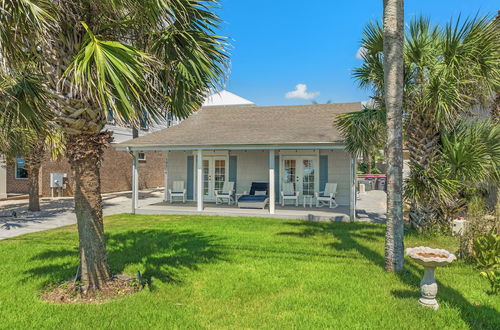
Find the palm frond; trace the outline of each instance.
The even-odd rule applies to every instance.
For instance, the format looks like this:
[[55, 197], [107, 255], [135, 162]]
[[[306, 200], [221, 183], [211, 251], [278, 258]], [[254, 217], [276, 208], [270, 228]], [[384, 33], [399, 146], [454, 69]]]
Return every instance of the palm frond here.
[[39, 131], [45, 129], [48, 121], [53, 117], [53, 113], [47, 104], [50, 97], [49, 93], [43, 86], [43, 77], [35, 72], [32, 67], [25, 67], [20, 73], [16, 72], [8, 76], [6, 75], [1, 76], [0, 83], [0, 130], [9, 132], [12, 128], [19, 127], [25, 129], [33, 129]]
[[353, 154], [360, 155], [372, 153], [376, 150], [382, 148], [386, 140], [386, 113], [383, 109], [365, 108], [362, 111], [343, 114], [337, 116], [334, 123], [341, 133], [345, 140], [347, 150]]
[[133, 122], [138, 123], [143, 112], [142, 109], [147, 107], [149, 115], [154, 119], [160, 114], [156, 109], [148, 106], [148, 74], [152, 74], [154, 61], [148, 55], [118, 41], [102, 40], [91, 31], [86, 24], [81, 22], [87, 32], [86, 39], [83, 46], [66, 71], [65, 76], [69, 78], [76, 94], [90, 99], [97, 103], [102, 109], [111, 109], [114, 113], [117, 120], [129, 123]]

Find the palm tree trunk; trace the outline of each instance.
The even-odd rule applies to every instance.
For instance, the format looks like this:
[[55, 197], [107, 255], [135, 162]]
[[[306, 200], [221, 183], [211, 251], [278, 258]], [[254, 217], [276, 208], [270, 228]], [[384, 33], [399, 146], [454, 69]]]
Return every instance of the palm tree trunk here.
[[35, 212], [40, 211], [39, 194], [39, 177], [40, 173], [41, 165], [44, 159], [45, 153], [45, 136], [41, 135], [30, 147], [30, 151], [26, 158], [26, 164], [28, 173], [29, 187], [29, 203], [28, 207], [29, 211]]
[[67, 136], [67, 154], [73, 172], [75, 208], [77, 219], [80, 249], [80, 280], [84, 285], [83, 292], [86, 293], [106, 286], [107, 281], [111, 280], [111, 273], [108, 265], [103, 224], [101, 190], [99, 166], [103, 151], [111, 135], [107, 132], [94, 135], [85, 135]]
[[385, 251], [385, 269], [389, 271], [399, 271], [403, 269], [404, 255], [404, 229], [402, 203], [402, 170], [403, 166], [402, 121], [403, 77], [403, 50], [404, 28], [404, 0], [384, 0], [384, 17], [383, 21], [384, 37], [384, 76], [385, 98], [387, 113], [387, 129], [388, 135], [386, 148], [387, 152], [387, 217]]
[[372, 172], [372, 157], [370, 152], [367, 152], [365, 155], [364, 160], [366, 165], [367, 173], [367, 174], [371, 174]]
[[[420, 109], [412, 112], [407, 133], [407, 142], [410, 158], [410, 168], [414, 168], [411, 164], [417, 164], [428, 172], [432, 163], [438, 160], [439, 156], [440, 144], [441, 138], [439, 129], [433, 120], [433, 116], [430, 109]], [[426, 201], [422, 201], [417, 205], [414, 201], [410, 200], [410, 210], [409, 215], [412, 226], [419, 230], [437, 221], [438, 215], [435, 202], [431, 197]], [[417, 175], [412, 171], [409, 176]]]
[[34, 212], [40, 211], [39, 192], [39, 177], [40, 169], [41, 167], [39, 163], [28, 168], [29, 190], [29, 201], [28, 210]]

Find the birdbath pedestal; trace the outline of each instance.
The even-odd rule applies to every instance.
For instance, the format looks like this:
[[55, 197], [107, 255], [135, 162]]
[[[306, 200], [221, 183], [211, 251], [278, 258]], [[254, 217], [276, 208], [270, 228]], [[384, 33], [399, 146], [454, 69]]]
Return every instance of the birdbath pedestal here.
[[416, 262], [424, 267], [424, 275], [420, 283], [421, 295], [419, 301], [421, 305], [437, 310], [439, 306], [436, 299], [438, 288], [438, 286], [435, 280], [434, 274], [436, 267], [447, 265], [456, 259], [456, 256], [452, 253], [446, 250], [420, 246], [421, 247], [410, 248], [406, 249], [406, 254]]

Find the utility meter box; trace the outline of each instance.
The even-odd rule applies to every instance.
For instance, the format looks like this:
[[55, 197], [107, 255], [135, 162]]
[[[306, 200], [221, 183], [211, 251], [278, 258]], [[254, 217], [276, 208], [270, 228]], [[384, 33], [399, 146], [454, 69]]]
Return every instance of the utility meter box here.
[[53, 188], [64, 188], [66, 182], [67, 174], [65, 173], [50, 173], [50, 187]]
[[455, 236], [462, 236], [464, 233], [466, 229], [466, 220], [465, 220], [461, 218], [455, 218], [451, 223], [451, 227], [452, 235]]

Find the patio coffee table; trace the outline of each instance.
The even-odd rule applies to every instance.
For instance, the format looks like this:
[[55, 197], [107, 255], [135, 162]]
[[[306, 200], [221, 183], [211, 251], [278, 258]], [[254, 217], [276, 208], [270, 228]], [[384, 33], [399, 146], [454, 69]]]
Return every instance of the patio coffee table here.
[[306, 203], [310, 204], [309, 205], [309, 207], [312, 207], [313, 201], [314, 196], [312, 195], [303, 195], [303, 205], [304, 209], [306, 207]]

